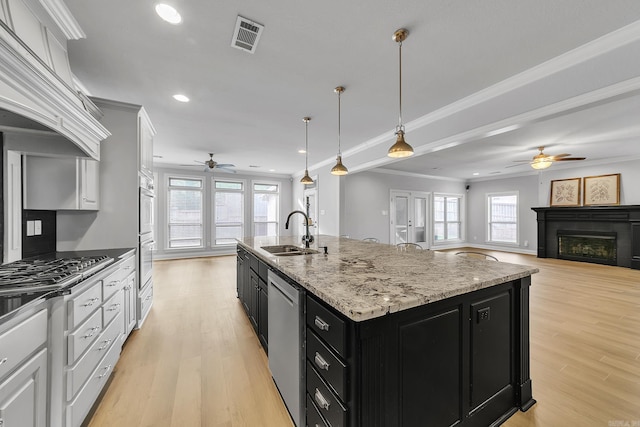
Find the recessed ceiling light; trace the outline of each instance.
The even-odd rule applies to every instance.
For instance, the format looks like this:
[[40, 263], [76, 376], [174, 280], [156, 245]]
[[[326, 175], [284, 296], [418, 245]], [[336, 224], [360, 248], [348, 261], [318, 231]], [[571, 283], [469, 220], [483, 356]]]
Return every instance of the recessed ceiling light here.
[[303, 154], [307, 153], [305, 152], [307, 151], [303, 149], [299, 149], [298, 152], [298, 153]]
[[269, 169], [269, 172], [274, 172], [277, 170], [273, 169]]
[[181, 16], [175, 8], [166, 4], [158, 3], [155, 8], [157, 14], [164, 20], [172, 24], [178, 24], [182, 22]]
[[189, 102], [190, 100], [188, 97], [182, 94], [176, 94], [172, 97], [177, 101], [185, 103]]
[[475, 172], [471, 175], [475, 176], [479, 176], [481, 174], [479, 172]]

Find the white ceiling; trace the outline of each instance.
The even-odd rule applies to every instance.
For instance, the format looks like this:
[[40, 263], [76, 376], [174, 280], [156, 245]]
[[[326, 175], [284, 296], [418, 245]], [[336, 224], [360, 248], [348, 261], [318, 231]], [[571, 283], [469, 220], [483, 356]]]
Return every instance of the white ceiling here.
[[[581, 163], [640, 158], [640, 3], [636, 0], [486, 0], [478, 3], [466, 0], [428, 0], [349, 2], [334, 0], [319, 2], [283, 0], [261, 1], [166, 0], [182, 13], [183, 23], [175, 26], [162, 21], [154, 12], [155, 1], [111, 0], [107, 1], [65, 0], [88, 38], [68, 43], [72, 70], [92, 95], [144, 105], [157, 129], [155, 144], [156, 166], [188, 164], [206, 160], [210, 151], [219, 163], [233, 163], [242, 171], [297, 175], [304, 169], [304, 156], [296, 152], [305, 145], [303, 116], [309, 115], [309, 166], [331, 168], [337, 151], [337, 95], [332, 91], [338, 84], [347, 87], [342, 96], [342, 147], [344, 164], [353, 172], [374, 167], [461, 179], [518, 173], [528, 170], [526, 165], [507, 168], [516, 160], [534, 157], [537, 146], [544, 145], [548, 154], [568, 153], [589, 158]], [[398, 116], [398, 46], [390, 37], [401, 26], [411, 32], [403, 45], [403, 118], [407, 128], [406, 139], [416, 150], [416, 156], [398, 162], [386, 157]], [[237, 14], [266, 26], [255, 55], [230, 47]], [[181, 92], [192, 99], [188, 104], [177, 103], [170, 97]]]

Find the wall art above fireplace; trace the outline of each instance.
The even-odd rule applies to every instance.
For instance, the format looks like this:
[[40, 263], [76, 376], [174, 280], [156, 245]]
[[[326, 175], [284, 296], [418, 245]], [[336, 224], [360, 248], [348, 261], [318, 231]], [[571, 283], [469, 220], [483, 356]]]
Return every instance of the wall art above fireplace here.
[[596, 206], [619, 205], [620, 201], [620, 173], [614, 174], [584, 177], [584, 200], [583, 204], [586, 206]]

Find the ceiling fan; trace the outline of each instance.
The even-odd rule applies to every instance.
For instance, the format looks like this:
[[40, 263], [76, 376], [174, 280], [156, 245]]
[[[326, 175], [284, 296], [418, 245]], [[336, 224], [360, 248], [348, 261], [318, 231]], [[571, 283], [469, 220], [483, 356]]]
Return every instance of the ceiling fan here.
[[[206, 172], [213, 172], [214, 169], [219, 169], [231, 173], [236, 173], [236, 170], [229, 169], [236, 166], [233, 164], [227, 164], [219, 163], [213, 160], [214, 153], [208, 153], [211, 158], [203, 162], [195, 160], [194, 161], [199, 164], [206, 166], [203, 171]], [[184, 166], [195, 166], [193, 165], [181, 165]]]
[[[551, 155], [545, 154], [543, 151], [545, 147], [543, 146], [538, 147], [539, 153], [530, 160], [516, 160], [513, 162], [524, 163], [529, 163], [533, 169], [545, 169], [551, 166], [553, 162], [562, 161], [574, 161], [585, 160], [585, 157], [568, 157], [572, 154], [562, 153], [564, 154]], [[506, 166], [508, 167], [519, 166], [517, 165], [513, 165], [511, 166]]]

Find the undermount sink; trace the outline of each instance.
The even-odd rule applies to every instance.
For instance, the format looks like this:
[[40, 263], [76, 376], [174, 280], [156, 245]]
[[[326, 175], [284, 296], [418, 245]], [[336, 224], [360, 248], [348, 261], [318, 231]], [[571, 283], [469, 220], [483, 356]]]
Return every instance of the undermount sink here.
[[273, 246], [264, 246], [260, 248], [276, 256], [294, 256], [299, 255], [314, 254], [318, 253], [318, 251], [293, 245], [277, 245]]

